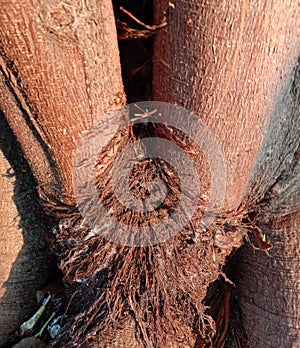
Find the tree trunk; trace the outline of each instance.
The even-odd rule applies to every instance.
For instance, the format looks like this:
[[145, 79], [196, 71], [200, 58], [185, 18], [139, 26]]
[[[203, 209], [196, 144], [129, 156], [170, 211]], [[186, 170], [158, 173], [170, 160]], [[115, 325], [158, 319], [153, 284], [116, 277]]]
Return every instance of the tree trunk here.
[[[271, 121], [272, 115], [278, 112], [276, 103], [293, 78], [293, 69], [299, 54], [299, 25], [300, 19], [297, 15], [297, 3], [288, 1], [273, 5], [269, 1], [255, 3], [244, 0], [231, 5], [214, 1], [205, 4], [198, 1], [178, 1], [174, 8], [169, 8], [169, 26], [157, 33], [154, 50], [154, 69], [153, 92], [154, 99], [182, 105], [199, 116], [213, 131], [223, 150], [226, 163], [227, 185], [227, 200], [224, 208], [230, 209], [237, 207], [241, 200], [247, 193], [247, 186], [267, 128]], [[156, 21], [161, 20], [161, 16], [168, 6], [168, 1], [158, 1], [156, 5]], [[274, 177], [259, 183], [261, 192], [254, 193], [260, 197], [267, 190]], [[288, 118], [290, 110], [286, 110], [282, 119]]]
[[[0, 233], [1, 237], [0, 248], [1, 267], [0, 272], [0, 306], [1, 310], [0, 321], [0, 347], [8, 347], [8, 336], [16, 331], [21, 323], [26, 320], [36, 307], [36, 291], [43, 287], [53, 274], [55, 261], [44, 241], [44, 236], [47, 224], [37, 200], [37, 193], [34, 187], [34, 181], [29, 168], [15, 139], [2, 114], [0, 120]], [[13, 334], [10, 342], [14, 340]]]
[[[255, 254], [253, 248], [248, 247], [240, 251], [235, 260], [234, 272], [243, 316], [244, 325], [247, 331], [250, 347], [298, 347], [300, 343], [300, 301], [299, 297], [300, 291], [300, 261], [299, 254], [300, 238], [299, 234], [300, 220], [300, 173], [299, 146], [289, 164], [281, 174], [276, 183], [272, 186], [258, 206], [259, 215], [258, 220], [259, 225], [271, 240], [274, 246], [270, 253], [270, 257], [261, 253]], [[297, 87], [297, 99], [298, 109], [295, 113], [299, 123], [299, 87]], [[299, 76], [300, 66], [298, 66], [298, 72], [295, 86], [299, 86]], [[281, 150], [286, 149], [287, 142], [283, 141]], [[298, 142], [299, 142], [299, 135], [295, 135]], [[279, 157], [276, 162], [280, 163]]]
[[[299, 69], [297, 60], [300, 52], [299, 30], [300, 26], [299, 8], [297, 2], [289, 1], [273, 3], [269, 1], [251, 2], [246, 0], [230, 5], [218, 2], [179, 1], [168, 6], [168, 26], [157, 34], [154, 49], [154, 76], [153, 83], [154, 99], [180, 104], [197, 114], [213, 131], [224, 151], [227, 181], [226, 200], [223, 209], [227, 210], [236, 207], [242, 200], [246, 200], [248, 211], [260, 212], [259, 223], [274, 245], [273, 259], [263, 254], [253, 254], [251, 248], [242, 249], [238, 263], [242, 263], [237, 281], [245, 327], [249, 340], [250, 347], [295, 347], [299, 345], [299, 308], [300, 304], [299, 289], [299, 273], [297, 269], [299, 251], [299, 237], [296, 231], [299, 226], [299, 177], [298, 152], [300, 130], [299, 115]], [[156, 1], [156, 23], [160, 20], [168, 5], [168, 1]], [[272, 206], [277, 205], [274, 211], [266, 202], [272, 195]], [[280, 193], [275, 193], [279, 182]], [[283, 203], [284, 212], [279, 213]], [[273, 193], [267, 194], [270, 188]], [[260, 210], [263, 203], [264, 211]]]
[[[125, 97], [122, 84], [114, 16], [111, 2], [107, 0], [99, 2], [93, 1], [64, 3], [60, 1], [35, 1], [23, 1], [2, 2], [0, 18], [1, 52], [0, 105], [9, 124], [20, 144], [41, 191], [45, 196], [73, 204], [72, 171], [73, 152], [77, 147], [82, 131], [87, 129], [104, 113], [125, 103]], [[35, 292], [44, 282], [48, 275], [46, 271], [48, 265], [39, 253], [44, 244], [43, 232], [48, 229], [41, 218], [30, 212], [37, 209], [33, 180], [30, 183], [32, 192], [26, 185], [23, 198], [19, 185], [10, 176], [9, 163], [1, 156], [1, 171], [4, 175], [0, 181], [1, 201], [2, 205], [0, 222], [2, 261], [6, 266], [1, 275], [1, 283], [6, 282], [6, 290], [1, 290], [0, 336], [8, 335], [30, 315], [35, 301]], [[8, 137], [9, 127], [1, 127], [2, 137]], [[15, 175], [22, 180], [25, 175], [20, 169]], [[24, 216], [19, 207], [25, 205]], [[34, 258], [28, 258], [34, 249]], [[10, 146], [5, 138], [5, 146]], [[40, 219], [38, 224], [36, 218]]]
[[[46, 193], [63, 197], [66, 201], [72, 194], [72, 154], [78, 143], [82, 131], [90, 128], [93, 122], [106, 112], [123, 104], [125, 100], [122, 83], [113, 11], [110, 1], [90, 1], [83, 3], [77, 1], [67, 5], [59, 1], [44, 1], [33, 4], [28, 0], [3, 3], [1, 15], [2, 58], [1, 64], [8, 87], [27, 116], [13, 117], [10, 109], [12, 102], [3, 98], [1, 104], [9, 123], [20, 142], [34, 174], [38, 182]], [[32, 147], [27, 145], [37, 143]]]
[[[300, 132], [298, 103], [299, 99], [297, 67], [300, 28], [297, 3], [287, 0], [283, 3], [239, 1], [232, 5], [224, 3], [180, 0], [175, 3], [164, 1], [156, 1], [156, 24], [161, 21], [164, 11], [168, 8], [168, 26], [157, 34], [154, 49], [154, 70], [153, 87], [154, 99], [182, 105], [195, 114], [210, 128], [221, 146], [225, 160], [227, 181], [226, 200], [221, 211], [236, 224], [236, 229], [245, 227], [237, 209], [244, 199], [251, 218], [261, 210], [258, 223], [268, 234], [274, 245], [274, 258], [265, 260], [264, 255], [256, 268], [257, 259], [247, 251], [241, 264], [241, 276], [236, 278], [244, 322], [250, 346], [278, 346], [285, 337], [297, 347], [299, 318], [299, 297], [291, 295], [290, 287], [296, 292], [300, 285], [296, 261], [290, 262], [290, 252], [299, 253], [295, 229], [299, 224], [299, 204], [294, 185], [286, 184], [299, 179], [297, 153]], [[0, 105], [10, 126], [20, 143], [33, 173], [45, 197], [75, 206], [72, 184], [72, 156], [83, 131], [89, 128], [102, 114], [123, 104], [125, 100], [122, 84], [116, 35], [112, 6], [109, 0], [65, 3], [58, 0], [32, 3], [28, 0], [4, 3], [0, 14], [1, 48], [1, 81]], [[57, 239], [66, 279], [76, 290], [72, 298], [68, 321], [54, 344], [59, 347], [87, 346], [142, 347], [203, 347], [213, 326], [204, 310], [203, 300], [208, 284], [217, 278], [234, 243], [223, 253], [215, 254], [214, 243], [217, 229], [201, 232], [199, 241], [193, 237], [193, 225], [173, 238], [171, 242], [153, 247], [131, 249], [104, 241], [98, 236], [91, 238], [81, 219], [69, 212], [61, 221]], [[263, 275], [282, 292], [272, 303], [265, 299], [271, 288], [264, 283]], [[283, 297], [287, 297], [287, 304], [284, 308], [284, 326], [280, 327], [280, 312]], [[285, 214], [277, 214], [278, 204], [286, 204]], [[203, 178], [210, 177], [207, 165], [202, 173]], [[14, 206], [11, 200], [7, 215], [11, 217]], [[272, 331], [272, 342], [267, 335], [260, 340], [259, 336]], [[1, 245], [4, 250], [10, 241], [5, 237]], [[257, 293], [251, 286], [251, 279], [256, 279]], [[281, 272], [273, 272], [275, 260]], [[77, 239], [82, 250], [72, 243]], [[16, 241], [22, 236], [16, 229]], [[275, 304], [274, 315], [268, 309]], [[103, 192], [108, 188], [101, 181]], [[22, 293], [23, 298], [27, 300], [27, 292]], [[20, 251], [17, 261], [23, 259]], [[15, 278], [11, 270], [8, 277]], [[104, 156], [106, 163], [112, 159]], [[17, 248], [10, 262], [16, 257]], [[6, 308], [13, 308], [11, 301]]]

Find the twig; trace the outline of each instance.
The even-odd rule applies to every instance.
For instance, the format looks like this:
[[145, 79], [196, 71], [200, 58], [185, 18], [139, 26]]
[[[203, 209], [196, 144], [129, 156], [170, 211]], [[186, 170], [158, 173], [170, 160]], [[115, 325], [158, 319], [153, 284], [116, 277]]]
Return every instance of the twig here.
[[120, 9], [123, 12], [127, 15], [137, 23], [147, 29], [151, 31], [155, 31], [162, 28], [166, 27], [168, 23], [164, 20], [161, 24], [157, 25], [148, 25], [144, 23], [141, 21], [130, 12], [129, 11], [125, 9], [121, 6]]
[[62, 324], [62, 322], [68, 311], [72, 301], [75, 296], [78, 292], [78, 290], [76, 290], [71, 296], [69, 300], [66, 308], [64, 312], [61, 317], [60, 324], [61, 326]]
[[127, 23], [123, 22], [118, 19], [117, 18], [116, 24], [117, 22], [117, 26], [120, 31], [120, 33], [118, 33], [118, 39], [121, 40], [133, 39], [146, 38], [155, 35], [155, 31], [148, 30], [144, 29], [143, 30], [139, 29], [134, 29], [129, 27]]

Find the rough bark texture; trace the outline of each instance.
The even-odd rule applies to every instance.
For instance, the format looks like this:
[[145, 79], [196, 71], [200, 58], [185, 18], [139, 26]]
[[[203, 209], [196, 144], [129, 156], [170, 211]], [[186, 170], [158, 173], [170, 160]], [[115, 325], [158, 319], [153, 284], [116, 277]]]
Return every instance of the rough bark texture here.
[[[243, 198], [248, 198], [248, 205], [251, 210], [256, 200], [265, 198], [266, 190], [278, 183], [278, 177], [296, 155], [299, 124], [295, 106], [299, 96], [293, 81], [299, 46], [299, 22], [297, 2], [287, 1], [283, 3], [239, 1], [232, 5], [218, 2], [181, 1], [174, 4], [167, 1], [157, 2], [155, 23], [159, 23], [163, 12], [169, 5], [168, 16], [169, 26], [157, 35], [154, 59], [154, 97], [159, 100], [180, 104], [197, 114], [213, 131], [223, 149], [228, 177], [225, 210], [236, 209]], [[122, 104], [124, 100], [111, 3], [107, 1], [96, 2], [36, 1], [23, 0], [4, 4], [0, 15], [2, 46], [0, 102], [10, 125], [20, 142], [38, 182], [46, 193], [72, 202], [71, 172], [73, 151], [80, 137], [80, 132], [89, 127], [101, 114]], [[83, 225], [77, 211], [74, 215], [60, 206], [61, 222], [57, 234], [57, 242], [67, 280], [74, 295], [68, 321], [53, 346], [70, 346], [127, 347], [131, 337], [136, 347], [203, 347], [207, 341], [200, 336], [212, 332], [212, 326], [204, 312], [203, 300], [208, 284], [217, 278], [228, 254], [235, 243], [224, 249], [216, 247], [217, 236], [221, 236], [220, 245], [233, 232], [243, 228], [244, 211], [236, 211], [224, 217], [210, 229], [197, 234], [198, 240], [191, 237], [195, 227], [186, 228], [169, 243], [151, 248], [130, 249], [114, 245], [93, 234]], [[268, 320], [272, 319], [273, 346], [279, 346], [283, 335], [296, 343], [299, 298], [295, 297], [284, 309], [285, 327], [277, 331], [279, 315], [267, 316], [267, 311], [259, 312], [259, 306], [252, 307], [249, 299], [262, 300], [247, 292], [256, 259], [248, 257], [243, 264], [243, 276], [238, 281], [243, 315], [250, 319], [244, 322], [249, 337], [252, 331], [267, 333], [270, 329]], [[299, 285], [296, 264], [288, 262], [287, 240], [295, 239], [294, 229], [299, 223], [294, 211], [296, 198], [288, 198], [286, 215], [291, 214], [291, 225], [286, 220], [269, 218], [266, 211], [260, 218], [261, 225], [274, 231], [274, 247], [277, 258], [287, 255], [280, 265], [283, 269], [275, 275], [262, 261], [260, 273], [270, 273], [270, 280], [282, 290], [282, 296], [292, 299], [289, 289], [297, 292]], [[109, 188], [106, 182], [112, 158], [104, 158], [103, 172], [97, 177], [100, 189], [104, 196]], [[257, 278], [258, 294], [264, 298], [265, 283]], [[223, 331], [217, 340], [223, 344], [227, 325], [225, 317]], [[279, 310], [282, 297], [277, 297], [272, 304]], [[257, 335], [248, 341], [254, 346], [260, 341]], [[261, 316], [260, 328], [252, 311]], [[229, 297], [227, 293], [224, 309], [227, 314]], [[277, 140], [273, 141], [271, 130], [276, 130]], [[223, 229], [228, 222], [233, 231]], [[282, 146], [277, 145], [279, 138], [284, 140]], [[112, 200], [109, 191], [106, 200]], [[259, 175], [264, 181], [256, 180]]]
[[[105, 221], [105, 217], [97, 212], [97, 204], [93, 195], [86, 190], [84, 199], [89, 205], [94, 219], [101, 228], [101, 234], [95, 229], [90, 229], [83, 224], [78, 212], [63, 214], [56, 234], [56, 246], [61, 259], [61, 264], [70, 292], [74, 294], [68, 319], [61, 333], [52, 344], [56, 347], [72, 347], [76, 345], [84, 347], [126, 347], [128, 343], [124, 337], [134, 337], [134, 347], [193, 347], [198, 337], [203, 338], [202, 343], [208, 341], [207, 336], [212, 336], [213, 328], [212, 320], [205, 314], [205, 306], [202, 302], [209, 284], [218, 278], [226, 257], [234, 246], [239, 246], [245, 231], [242, 226], [243, 212], [235, 212], [219, 219], [212, 228], [200, 232], [194, 227], [192, 222], [165, 243], [134, 248], [115, 244], [102, 238], [104, 233], [114, 234], [119, 227], [113, 222], [117, 219], [126, 225], [144, 224], [150, 236], [152, 226], [166, 217], [177, 208], [178, 184], [174, 183], [176, 176], [170, 169], [163, 172], [157, 161], [147, 161], [138, 164], [143, 168], [135, 171], [131, 178], [133, 186], [138, 187], [152, 181], [154, 171], [164, 180], [168, 195], [162, 207], [143, 215], [126, 208], [117, 202], [111, 188], [110, 177], [114, 157], [111, 150], [116, 154], [120, 153], [128, 142], [128, 138], [124, 135], [117, 137], [108, 150], [102, 152], [96, 172], [96, 180], [100, 198], [112, 215], [109, 221]], [[217, 234], [226, 243], [230, 234], [233, 238], [224, 249], [213, 244], [218, 241]], [[225, 234], [224, 225], [229, 226], [231, 232]], [[136, 190], [142, 196], [144, 191]], [[128, 238], [135, 238], [129, 233]]]
[[1, 310], [0, 321], [0, 347], [7, 347], [7, 336], [17, 330], [21, 322], [26, 320], [36, 307], [36, 291], [44, 285], [51, 276], [54, 268], [55, 261], [45, 243], [44, 234], [47, 225], [37, 201], [37, 194], [30, 170], [23, 156], [3, 115], [0, 115], [0, 122], [0, 248], [0, 306]]
[[261, 348], [265, 347], [272, 348], [278, 347], [291, 348], [299, 347], [300, 343], [300, 323], [299, 308], [300, 278], [299, 265], [300, 261], [299, 254], [299, 246], [300, 242], [299, 235], [300, 218], [299, 213], [296, 215], [289, 215], [280, 218], [272, 217], [271, 220], [261, 225], [264, 231], [271, 240], [274, 246], [270, 253], [271, 258], [262, 253], [255, 252], [249, 244], [246, 248], [241, 250], [237, 256], [235, 272], [236, 274], [236, 283], [243, 320], [243, 324], [247, 334], [249, 347], [256, 347]]
[[[44, 193], [66, 202], [74, 202], [72, 195], [72, 156], [80, 138], [80, 133], [91, 126], [102, 114], [123, 104], [125, 100], [122, 83], [116, 32], [113, 11], [111, 1], [37, 1], [24, 0], [1, 3], [0, 22], [1, 51], [0, 105], [10, 126], [21, 145], [23, 151], [37, 182]], [[2, 197], [0, 202], [5, 205], [0, 221], [1, 239], [1, 251], [9, 250], [12, 242], [16, 246], [3, 256], [7, 267], [1, 278], [1, 283], [9, 277], [7, 290], [1, 300], [1, 335], [8, 334], [31, 312], [37, 283], [44, 281], [43, 270], [47, 269], [46, 263], [40, 269], [40, 262], [44, 262], [38, 253], [43, 244], [42, 237], [45, 227], [39, 226], [31, 216], [30, 209], [37, 210], [37, 206], [29, 204], [28, 199], [34, 201], [31, 191], [25, 198], [18, 198], [18, 188], [10, 181], [6, 188], [4, 178], [1, 182]], [[28, 206], [28, 210], [24, 211], [24, 226], [17, 228], [18, 220], [13, 221], [17, 207], [10, 196], [15, 191], [16, 199]], [[10, 226], [12, 237], [9, 238], [7, 226]], [[28, 253], [37, 256], [28, 260]], [[1, 160], [3, 164], [5, 174], [7, 164]], [[24, 268], [19, 265], [25, 262]], [[41, 277], [36, 283], [37, 276]], [[22, 241], [23, 232], [24, 246]], [[16, 289], [15, 283], [19, 284]]]
[[[253, 2], [245, 0], [229, 5], [223, 2], [176, 1], [168, 10], [169, 26], [157, 35], [154, 52], [154, 71], [153, 90], [155, 99], [180, 104], [193, 111], [210, 126], [220, 143], [224, 152], [226, 163], [227, 185], [225, 209], [236, 206], [243, 199], [247, 200], [248, 208], [260, 213], [258, 223], [267, 234], [274, 246], [273, 257], [269, 258], [263, 254], [254, 254], [251, 248], [242, 249], [237, 262], [240, 276], [237, 281], [243, 316], [250, 347], [299, 347], [299, 273], [297, 267], [299, 263], [299, 208], [299, 137], [300, 133], [299, 114], [299, 68], [297, 60], [300, 52], [299, 31], [300, 27], [299, 6], [295, 1], [274, 2], [268, 1]], [[168, 5], [167, 1], [156, 1], [156, 21], [158, 22]]]
[[[270, 253], [270, 257], [264, 254], [254, 254], [253, 249], [248, 247], [240, 251], [236, 259], [236, 279], [245, 328], [246, 328], [250, 347], [300, 347], [300, 267], [299, 249], [300, 243], [300, 166], [299, 157], [300, 107], [299, 78], [300, 66], [298, 66], [289, 96], [295, 99], [295, 112], [290, 114], [290, 119], [297, 118], [297, 126], [287, 129], [288, 119], [282, 126], [276, 138], [284, 137], [281, 146], [268, 147], [273, 150], [272, 155], [278, 165], [278, 169], [281, 174], [258, 205], [257, 211], [259, 212], [258, 221], [263, 230], [271, 240], [274, 246]], [[293, 147], [298, 143], [298, 148]], [[282, 168], [284, 162], [286, 168]]]
[[[112, 6], [110, 1], [65, 2], [61, 1], [24, 1], [3, 2], [0, 16], [2, 49], [2, 57], [1, 64], [6, 81], [18, 104], [26, 113], [26, 124], [10, 112], [11, 102], [1, 99], [7, 119], [21, 143], [35, 175], [38, 181], [48, 193], [72, 195], [71, 179], [72, 153], [80, 139], [80, 133], [91, 126], [93, 121], [99, 118], [102, 114], [123, 104], [125, 100], [122, 84], [116, 35]], [[25, 143], [32, 143], [29, 133], [33, 133], [48, 162], [48, 166], [35, 160], [36, 155], [35, 148], [29, 148]], [[49, 171], [55, 166], [54, 172]]]
[[[296, 60], [299, 53], [299, 35], [300, 21], [297, 2], [287, 1], [275, 4], [270, 1], [262, 1], [254, 2], [243, 0], [230, 5], [225, 2], [177, 1], [174, 7], [168, 9], [168, 27], [157, 34], [154, 50], [154, 70], [153, 91], [155, 100], [177, 103], [196, 113], [213, 131], [223, 150], [226, 163], [227, 187], [225, 208], [236, 208], [246, 191], [251, 174], [277, 101], [283, 88], [290, 83]], [[168, 8], [168, 1], [156, 1], [156, 23], [160, 20], [163, 12]], [[259, 186], [262, 193], [267, 190], [271, 181], [266, 180]], [[288, 113], [285, 109], [285, 118]]]

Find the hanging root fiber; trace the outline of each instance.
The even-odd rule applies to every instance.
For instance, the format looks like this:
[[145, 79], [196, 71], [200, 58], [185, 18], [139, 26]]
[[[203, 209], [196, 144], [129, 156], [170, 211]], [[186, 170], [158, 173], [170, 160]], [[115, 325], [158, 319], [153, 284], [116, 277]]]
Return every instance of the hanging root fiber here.
[[[48, 197], [44, 197], [44, 206], [59, 219], [58, 225], [53, 231], [51, 239], [52, 247], [59, 259], [68, 295], [69, 306], [65, 316], [63, 329], [51, 346], [56, 347], [128, 347], [128, 336], [132, 341], [131, 347], [194, 347], [209, 346], [215, 333], [215, 322], [207, 313], [207, 308], [203, 303], [209, 285], [219, 277], [228, 255], [241, 245], [251, 223], [245, 220], [245, 209], [242, 205], [239, 210], [218, 215], [208, 228], [200, 224], [206, 203], [204, 195], [199, 197], [198, 207], [189, 223], [180, 231], [166, 241], [158, 244], [135, 247], [117, 244], [103, 237], [105, 234], [94, 231], [86, 224], [76, 206], [65, 206]], [[142, 138], [144, 129], [126, 129], [122, 134], [116, 135], [99, 157], [94, 174], [101, 202], [112, 215], [112, 219], [117, 219], [126, 225], [145, 226], [150, 236], [153, 231], [152, 226], [169, 216], [178, 206], [178, 194], [183, 191], [177, 176], [167, 164], [157, 159], [145, 159], [137, 164], [131, 175], [131, 188], [137, 197], [141, 198], [147, 195], [147, 188], [139, 183], [151, 181], [155, 175], [164, 182], [167, 192], [165, 199], [159, 208], [149, 212], [138, 213], [130, 210], [118, 202], [110, 183], [110, 172], [115, 159], [111, 154], [116, 154], [138, 137]], [[164, 130], [165, 138], [177, 138], [177, 144], [184, 144], [184, 140], [179, 133]], [[103, 221], [102, 230], [110, 235], [114, 234], [115, 225]], [[187, 148], [191, 155], [198, 156], [192, 143]], [[101, 226], [101, 216], [94, 216]], [[98, 204], [92, 201], [91, 207]], [[87, 196], [86, 201], [94, 199]]]

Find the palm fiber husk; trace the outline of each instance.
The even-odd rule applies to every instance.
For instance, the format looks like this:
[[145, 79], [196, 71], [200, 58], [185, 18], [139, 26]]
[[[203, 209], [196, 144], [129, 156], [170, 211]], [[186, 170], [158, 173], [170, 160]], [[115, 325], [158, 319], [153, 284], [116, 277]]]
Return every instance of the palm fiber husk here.
[[[67, 206], [49, 197], [44, 197], [44, 203], [47, 209], [59, 219], [59, 225], [53, 230], [52, 246], [59, 260], [67, 291], [69, 305], [62, 330], [57, 338], [50, 345], [54, 347], [156, 347], [201, 347], [212, 345], [216, 326], [211, 316], [207, 314], [207, 306], [203, 304], [208, 286], [218, 278], [226, 261], [226, 257], [237, 247], [241, 245], [248, 228], [242, 223], [245, 213], [243, 209], [227, 213], [220, 213], [209, 228], [204, 228], [199, 225], [205, 206], [205, 200], [199, 197], [199, 206], [189, 224], [166, 242], [149, 246], [133, 247], [118, 245], [105, 239], [102, 234], [92, 233], [90, 228], [86, 225], [76, 206]], [[169, 176], [162, 172], [159, 163], [155, 160], [144, 160], [132, 178], [133, 186], [138, 191], [137, 180], [141, 178], [147, 180], [147, 175], [155, 169], [164, 181], [168, 189], [168, 195], [161, 208], [147, 216], [142, 216], [126, 209], [118, 203], [112, 192], [109, 182], [111, 168], [114, 158], [107, 155], [113, 147], [116, 153], [137, 137], [132, 130], [128, 129], [120, 136], [116, 136], [111, 144], [101, 154], [98, 161], [101, 165], [101, 170], [95, 170], [95, 177], [102, 201], [109, 210], [112, 206], [115, 217], [126, 223], [139, 225], [146, 222], [149, 228], [165, 215], [170, 214], [176, 207], [178, 188], [176, 175]], [[114, 227], [104, 225], [103, 228], [111, 229]], [[101, 215], [96, 218], [101, 224]]]

